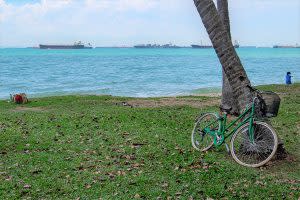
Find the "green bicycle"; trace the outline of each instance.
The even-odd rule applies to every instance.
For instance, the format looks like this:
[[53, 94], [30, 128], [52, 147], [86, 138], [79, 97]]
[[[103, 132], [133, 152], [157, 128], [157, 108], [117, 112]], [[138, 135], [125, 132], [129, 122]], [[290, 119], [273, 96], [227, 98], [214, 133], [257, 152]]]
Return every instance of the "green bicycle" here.
[[[252, 105], [247, 108], [243, 113], [230, 123], [227, 126], [227, 117], [230, 110], [228, 109], [224, 111], [222, 117], [217, 113], [205, 113], [200, 116], [196, 122], [191, 137], [192, 144], [195, 149], [203, 152], [208, 150], [213, 146], [218, 147], [225, 143], [228, 152], [229, 151], [236, 162], [244, 166], [251, 167], [259, 167], [267, 163], [273, 157], [276, 152], [278, 144], [278, 139], [275, 130], [268, 124], [255, 118], [255, 109], [256, 103], [262, 99], [258, 96], [253, 98]], [[231, 135], [230, 145], [230, 149], [225, 142]]]

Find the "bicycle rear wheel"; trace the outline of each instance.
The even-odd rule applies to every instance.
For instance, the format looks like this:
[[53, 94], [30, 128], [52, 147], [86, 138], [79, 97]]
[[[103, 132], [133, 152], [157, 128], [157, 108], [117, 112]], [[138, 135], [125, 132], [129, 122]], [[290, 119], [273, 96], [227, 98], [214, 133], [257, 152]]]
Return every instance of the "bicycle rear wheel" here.
[[244, 125], [237, 130], [232, 137], [231, 142], [231, 154], [235, 161], [244, 166], [251, 167], [259, 167], [267, 163], [273, 157], [276, 152], [278, 144], [278, 139], [276, 134], [273, 128], [269, 124], [262, 122], [255, 121], [253, 125], [253, 129], [254, 133], [253, 132], [254, 141], [252, 142], [249, 137], [249, 129], [250, 125], [249, 122]]
[[206, 151], [212, 147], [214, 141], [214, 137], [207, 133], [204, 129], [212, 131], [212, 130], [217, 131], [220, 129], [221, 124], [218, 120], [218, 118], [217, 114], [213, 113], [204, 113], [204, 114], [200, 116], [194, 126], [191, 137], [192, 146], [196, 149], [203, 152]]

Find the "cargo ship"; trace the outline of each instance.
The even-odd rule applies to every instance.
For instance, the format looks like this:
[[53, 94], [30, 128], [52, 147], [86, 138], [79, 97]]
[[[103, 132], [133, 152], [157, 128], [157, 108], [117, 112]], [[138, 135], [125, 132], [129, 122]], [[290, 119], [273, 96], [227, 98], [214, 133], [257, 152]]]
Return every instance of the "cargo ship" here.
[[147, 44], [135, 45], [134, 48], [181, 48], [180, 46], [174, 45], [170, 43], [169, 44], [165, 44], [161, 45], [157, 44]]
[[234, 41], [234, 46], [235, 48], [239, 48], [240, 46], [237, 40]]
[[300, 47], [297, 43], [296, 45], [292, 46], [294, 45], [274, 45], [273, 48], [300, 48]]
[[90, 43], [86, 46], [80, 41], [78, 42], [76, 42], [72, 45], [51, 45], [39, 44], [39, 48], [42, 49], [92, 49], [92, 47]]
[[[202, 45], [202, 43], [201, 41], [201, 45], [193, 44], [190, 46], [193, 48], [197, 48], [204, 49], [213, 48], [213, 46], [209, 45]], [[235, 40], [234, 45], [235, 48], [239, 48], [240, 47], [238, 42]]]
[[212, 48], [212, 46], [210, 45], [200, 45], [192, 44], [191, 47], [194, 48], [199, 48], [203, 49]]

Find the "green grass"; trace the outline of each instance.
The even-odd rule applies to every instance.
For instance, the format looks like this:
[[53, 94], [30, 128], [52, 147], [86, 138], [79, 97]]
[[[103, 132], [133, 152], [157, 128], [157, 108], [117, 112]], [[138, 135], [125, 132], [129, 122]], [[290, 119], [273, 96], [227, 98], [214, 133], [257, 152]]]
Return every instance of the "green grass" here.
[[[284, 198], [293, 199], [299, 199], [300, 169], [299, 133], [300, 125], [300, 83], [289, 87], [281, 85], [259, 86], [260, 89], [278, 91], [282, 96], [282, 103], [279, 116], [271, 120], [274, 127], [285, 144], [286, 148], [290, 155], [287, 160], [273, 162], [268, 166], [257, 169], [247, 168], [238, 165], [226, 152], [223, 147], [204, 153], [197, 152], [191, 147], [190, 136], [194, 121], [199, 113], [207, 111], [217, 110], [217, 106], [213, 105], [199, 108], [188, 106], [174, 106], [154, 107], [150, 108], [121, 106], [118, 102], [126, 101], [135, 99], [106, 96], [68, 96], [33, 99], [30, 103], [22, 106], [0, 100], [0, 199], [78, 199], [131, 199], [135, 198], [154, 199], [160, 198], [185, 199], [205, 199], [209, 197], [216, 199], [239, 199], [243, 198], [264, 199], [280, 199]], [[192, 97], [200, 102], [208, 102], [212, 99], [207, 97]]]

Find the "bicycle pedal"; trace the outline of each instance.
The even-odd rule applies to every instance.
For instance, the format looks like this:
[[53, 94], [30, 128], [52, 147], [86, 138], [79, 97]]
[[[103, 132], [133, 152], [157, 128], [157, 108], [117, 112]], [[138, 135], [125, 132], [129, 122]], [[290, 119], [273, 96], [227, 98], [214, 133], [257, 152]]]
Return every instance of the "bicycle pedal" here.
[[225, 143], [225, 146], [228, 154], [230, 154], [230, 150], [228, 144]]

